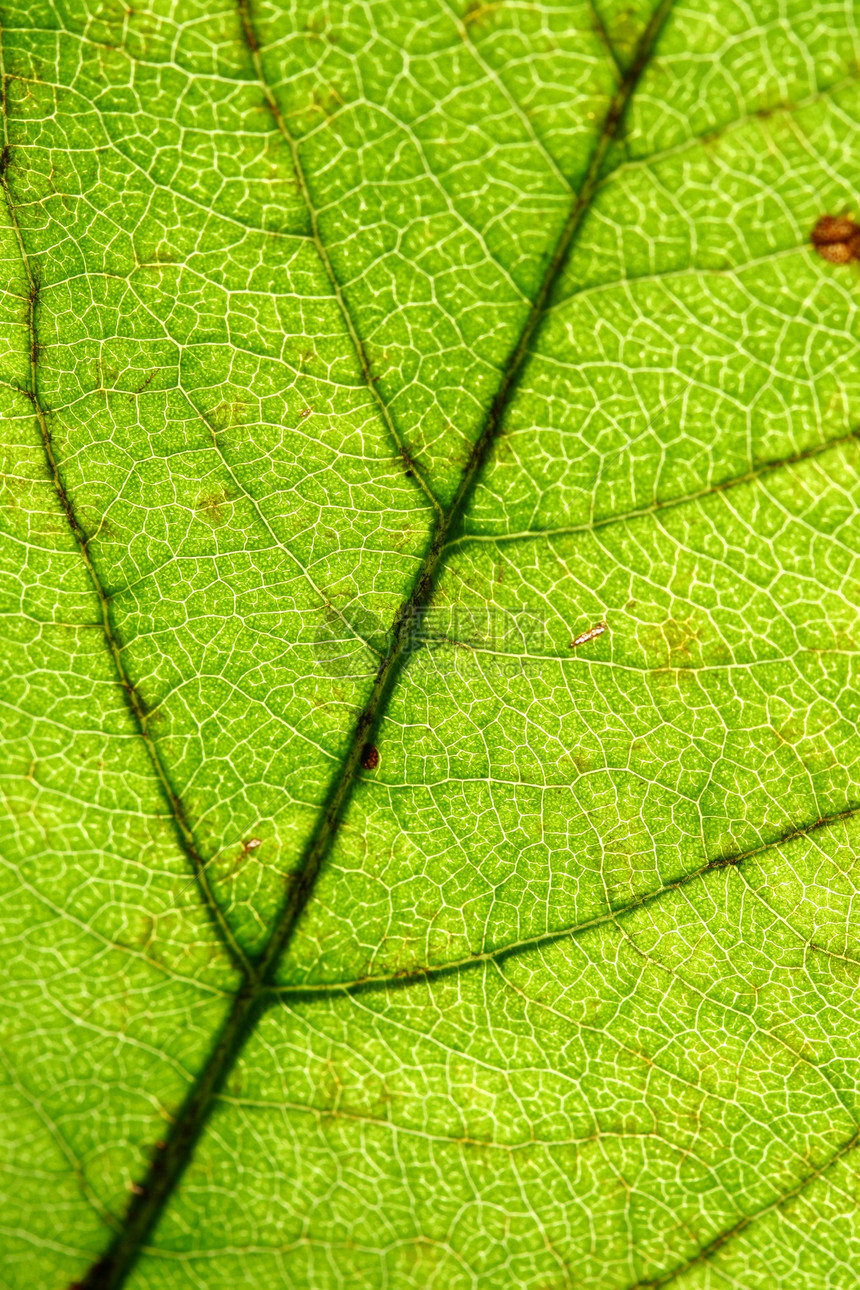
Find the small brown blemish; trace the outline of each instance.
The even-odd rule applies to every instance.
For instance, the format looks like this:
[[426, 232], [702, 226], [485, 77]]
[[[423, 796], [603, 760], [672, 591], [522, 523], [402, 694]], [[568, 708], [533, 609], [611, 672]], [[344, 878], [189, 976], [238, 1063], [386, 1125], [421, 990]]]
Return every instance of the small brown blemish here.
[[157, 373], [157, 369], [153, 369], [149, 374], [136, 389], [133, 394], [137, 395], [143, 393], [152, 381]]
[[200, 496], [195, 504], [195, 510], [202, 515], [212, 524], [222, 524], [228, 517], [228, 508], [232, 500], [226, 488], [222, 487], [211, 493]]
[[369, 770], [373, 770], [378, 766], [380, 758], [378, 749], [373, 745], [368, 743], [363, 746], [361, 756], [361, 763], [364, 769]]
[[851, 217], [825, 215], [820, 218], [810, 236], [811, 242], [821, 257], [830, 263], [840, 265], [855, 260], [860, 260], [860, 228]]
[[607, 630], [607, 624], [604, 622], [599, 622], [573, 639], [570, 644], [570, 648], [574, 648], [587, 643], [601, 635]]
[[472, 24], [482, 26], [493, 16], [495, 11], [501, 6], [497, 3], [483, 3], [483, 0], [471, 0], [463, 16], [463, 23], [467, 30]]

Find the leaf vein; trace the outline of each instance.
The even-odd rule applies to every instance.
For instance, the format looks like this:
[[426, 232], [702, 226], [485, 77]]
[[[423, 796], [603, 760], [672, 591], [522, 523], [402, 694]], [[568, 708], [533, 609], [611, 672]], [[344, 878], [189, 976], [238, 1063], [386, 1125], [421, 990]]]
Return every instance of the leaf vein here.
[[779, 847], [860, 815], [860, 804], [802, 826], [793, 826], [777, 838], [740, 852], [717, 857], [672, 881], [643, 894], [628, 903], [572, 925], [446, 963], [425, 965], [395, 973], [376, 976], [365, 976], [348, 981], [275, 986], [270, 992], [283, 1000], [301, 997], [314, 997], [395, 988], [457, 974], [488, 963], [495, 963], [573, 938], [595, 928], [614, 923], [670, 893], [681, 889], [714, 871], [737, 866]]
[[[37, 324], [39, 288], [24, 241], [9, 183], [8, 168], [0, 171], [0, 181], [29, 288], [27, 307], [28, 353], [28, 387], [24, 392], [31, 405], [39, 428], [48, 472], [57, 498], [78, 548], [99, 606], [104, 637], [118, 684], [126, 697], [127, 705], [138, 733], [143, 741], [168, 806], [179, 845], [190, 863], [206, 913], [231, 963], [242, 972], [247, 962], [211, 890], [193, 831], [186, 818], [181, 800], [173, 786], [155, 741], [149, 730], [146, 708], [126, 667], [110, 615], [110, 598], [106, 592], [89, 550], [90, 539], [81, 526], [65, 484], [53, 447], [47, 413], [39, 395]], [[7, 78], [0, 31], [0, 109], [3, 119], [4, 145], [9, 149], [9, 138], [6, 90]]]

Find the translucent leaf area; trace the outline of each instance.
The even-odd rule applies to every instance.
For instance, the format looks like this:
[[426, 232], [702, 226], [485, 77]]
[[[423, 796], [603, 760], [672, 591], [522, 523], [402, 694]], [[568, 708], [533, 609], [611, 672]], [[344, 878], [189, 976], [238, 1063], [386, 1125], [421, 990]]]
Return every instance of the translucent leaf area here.
[[[0, 1290], [658, 1290], [857, 1290], [860, 1255], [860, 231], [860, 27], [854, 5], [833, 0], [468, 0], [147, 0], [1, 0], [0, 404], [2, 408], [0, 930]], [[812, 235], [823, 216], [840, 217], [841, 241]]]

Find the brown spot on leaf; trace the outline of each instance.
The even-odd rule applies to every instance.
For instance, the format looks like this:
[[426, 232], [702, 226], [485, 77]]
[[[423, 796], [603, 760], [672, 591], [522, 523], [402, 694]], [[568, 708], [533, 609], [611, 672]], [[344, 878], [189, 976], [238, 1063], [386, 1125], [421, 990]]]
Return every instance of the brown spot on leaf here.
[[822, 258], [831, 263], [841, 265], [855, 259], [860, 259], [860, 228], [851, 217], [825, 215], [820, 218], [811, 234], [810, 240]]
[[463, 17], [463, 23], [467, 29], [473, 26], [486, 26], [493, 18], [500, 7], [499, 3], [486, 3], [482, 0], [470, 0]]
[[237, 399], [232, 401], [224, 400], [208, 413], [207, 419], [211, 427], [217, 432], [221, 432], [233, 426], [247, 423], [250, 404], [249, 405]]
[[206, 518], [210, 524], [219, 525], [225, 522], [232, 513], [232, 500], [228, 491], [223, 486], [213, 491], [199, 495], [195, 505], [195, 510]]
[[637, 645], [645, 652], [648, 667], [656, 671], [663, 669], [678, 670], [694, 670], [704, 666], [721, 665], [732, 661], [732, 655], [708, 614], [692, 606], [691, 611], [686, 618], [669, 617], [659, 624], [640, 623], [636, 630]]
[[368, 743], [363, 746], [361, 757], [361, 763], [364, 769], [369, 770], [373, 770], [378, 766], [380, 757], [378, 749], [373, 745]]
[[136, 395], [143, 393], [150, 384], [157, 373], [157, 369], [153, 369], [144, 379], [132, 393]]

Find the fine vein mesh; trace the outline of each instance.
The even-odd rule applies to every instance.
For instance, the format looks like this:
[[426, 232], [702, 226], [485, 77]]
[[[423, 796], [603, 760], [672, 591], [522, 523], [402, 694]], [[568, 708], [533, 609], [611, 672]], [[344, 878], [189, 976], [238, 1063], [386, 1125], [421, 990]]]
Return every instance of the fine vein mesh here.
[[[856, 998], [860, 953], [855, 922], [857, 823], [852, 821], [771, 851], [744, 867], [727, 867], [652, 903], [622, 922], [466, 972], [401, 987], [298, 1001], [263, 1018], [158, 1233], [158, 1249], [140, 1263], [134, 1286], [219, 1285], [253, 1276], [267, 1284], [441, 1286], [639, 1286], [668, 1277], [686, 1287], [850, 1286], [860, 1247], [857, 1198], [858, 1103]], [[242, 1206], [212, 1202], [240, 1179]], [[703, 1262], [695, 1258], [714, 1241], [719, 1247]]]
[[[380, 770], [360, 786], [284, 972], [284, 981], [334, 981], [436, 964], [556, 930], [625, 904], [723, 855], [739, 852], [860, 802], [856, 604], [858, 379], [853, 359], [859, 322], [854, 277], [823, 276], [805, 241], [818, 209], [847, 201], [856, 167], [844, 145], [858, 82], [845, 80], [800, 107], [742, 121], [705, 145], [622, 164], [599, 188], [440, 583], [431, 646], [413, 654], [382, 725]], [[662, 57], [633, 102], [632, 123], [645, 131], [652, 85], [666, 78]], [[575, 651], [570, 641], [599, 621], [609, 630]], [[678, 39], [679, 17], [666, 35], [667, 49]]]
[[[848, 1288], [857, 1256], [856, 940], [858, 415], [855, 270], [823, 265], [806, 244], [818, 216], [850, 205], [856, 191], [857, 29], [844, 5], [676, 6], [611, 149], [490, 455], [445, 558], [429, 616], [434, 638], [406, 659], [376, 736], [380, 766], [362, 777], [280, 973], [284, 986], [233, 1069], [191, 1163], [128, 1282], [135, 1290], [256, 1283], [321, 1287], [684, 1286]], [[238, 953], [256, 954], [343, 758], [394, 617], [427, 553], [437, 501], [450, 502], [594, 153], [596, 135], [651, 16], [647, 5], [408, 6], [7, 6], [2, 19], [9, 212], [2, 230], [6, 474], [4, 739], [8, 748], [2, 908], [11, 968], [4, 1031], [4, 1282], [66, 1287], [103, 1251], [197, 1073], [238, 983], [210, 912], [203, 910], [176, 818], [184, 819]], [[412, 977], [370, 990], [300, 990], [406, 972]], [[61, 473], [65, 504], [45, 463], [43, 428]], [[85, 537], [94, 583], [69, 524], [70, 507]], [[607, 629], [577, 648], [570, 642], [597, 622]], [[50, 1184], [61, 1223], [39, 1202]]]

